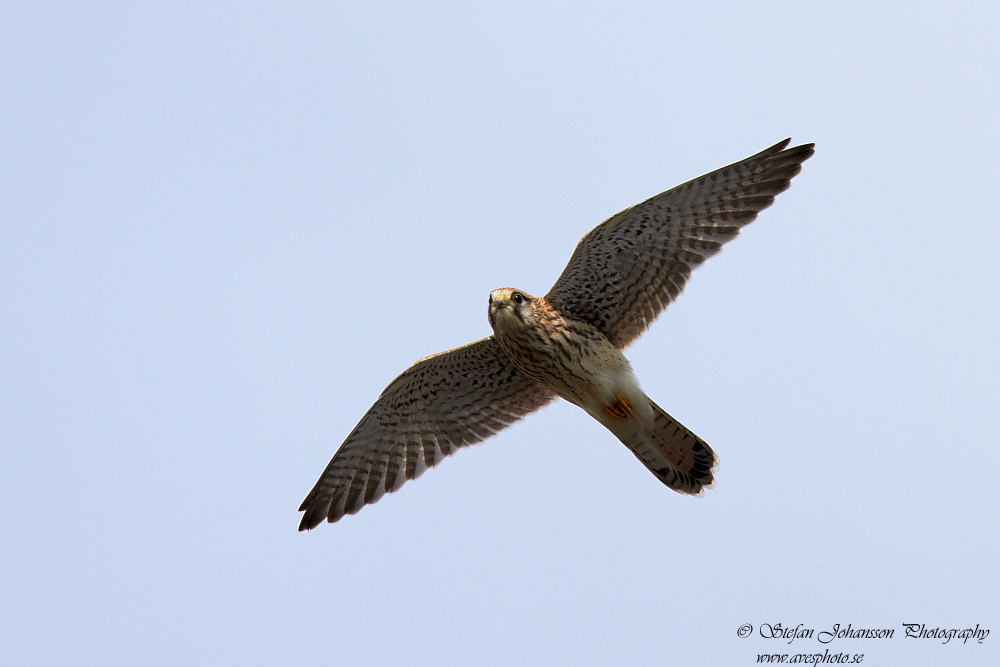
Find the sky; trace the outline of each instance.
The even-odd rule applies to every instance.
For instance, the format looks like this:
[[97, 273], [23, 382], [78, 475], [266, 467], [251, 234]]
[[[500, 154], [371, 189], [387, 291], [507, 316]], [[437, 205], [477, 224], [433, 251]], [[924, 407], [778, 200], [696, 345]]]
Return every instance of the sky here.
[[[0, 540], [0, 660], [4, 665], [582, 665], [757, 664], [757, 654], [845, 652], [869, 665], [1000, 665], [997, 399], [1000, 392], [1000, 237], [995, 192], [1000, 165], [1000, 14], [995, 3], [174, 3], [8, 3], [0, 23]], [[544, 295], [584, 234], [612, 213], [788, 138], [817, 147], [788, 192], [695, 274], [678, 301], [626, 352], [646, 393], [720, 454], [716, 487], [694, 499], [667, 490], [604, 428], [568, 402], [557, 402], [481, 445], [465, 449], [355, 516], [299, 534], [297, 507], [347, 434], [390, 381], [416, 359], [487, 336], [488, 292], [505, 285]], [[982, 642], [905, 637], [905, 625], [991, 631]], [[894, 629], [894, 637], [818, 640], [818, 633], [847, 627]], [[770, 638], [778, 626], [814, 630], [812, 638]]]

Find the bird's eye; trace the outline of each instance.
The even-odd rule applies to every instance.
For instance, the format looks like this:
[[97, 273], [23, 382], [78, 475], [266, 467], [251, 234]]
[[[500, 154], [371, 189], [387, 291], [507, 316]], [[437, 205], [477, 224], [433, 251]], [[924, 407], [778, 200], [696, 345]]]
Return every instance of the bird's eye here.
[[512, 301], [516, 304], [521, 304], [524, 300], [523, 296], [519, 293], [515, 293], [512, 297]]
[[492, 293], [489, 297], [489, 305], [492, 305], [493, 300]]

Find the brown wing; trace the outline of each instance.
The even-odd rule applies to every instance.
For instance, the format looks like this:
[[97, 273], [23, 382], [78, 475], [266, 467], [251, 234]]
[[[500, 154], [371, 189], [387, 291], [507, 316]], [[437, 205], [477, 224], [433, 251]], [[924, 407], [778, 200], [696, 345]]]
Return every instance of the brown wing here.
[[517, 370], [490, 336], [480, 341], [420, 360], [399, 376], [387, 387], [341, 446], [298, 510], [305, 512], [298, 530], [311, 529], [323, 521], [335, 522], [345, 514], [354, 514], [367, 504], [374, 503], [386, 492], [396, 491], [406, 480], [414, 479], [458, 448], [484, 440], [552, 400], [554, 395]]
[[683, 289], [693, 268], [720, 250], [723, 244], [736, 237], [742, 227], [754, 220], [759, 212], [773, 203], [775, 196], [789, 187], [790, 181], [801, 169], [801, 163], [814, 154], [813, 143], [785, 149], [791, 140], [787, 139], [758, 154], [678, 186], [617, 214], [594, 229], [581, 240], [567, 266], [546, 297], [562, 314], [589, 322], [603, 332], [615, 346], [623, 348], [636, 339]]

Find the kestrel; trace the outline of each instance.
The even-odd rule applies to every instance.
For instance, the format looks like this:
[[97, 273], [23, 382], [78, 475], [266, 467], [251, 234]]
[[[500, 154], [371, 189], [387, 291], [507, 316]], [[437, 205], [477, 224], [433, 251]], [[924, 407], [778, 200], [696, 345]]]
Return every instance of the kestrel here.
[[559, 396], [578, 406], [612, 432], [662, 483], [679, 492], [698, 496], [712, 483], [716, 457], [709, 445], [661, 409], [642, 390], [623, 352], [682, 291], [693, 269], [731, 240], [783, 191], [814, 151], [813, 143], [787, 148], [789, 138], [762, 152], [674, 188], [616, 214], [584, 236], [549, 294], [539, 298], [509, 287], [491, 291], [487, 316], [494, 335], [473, 343], [420, 360], [391, 382], [344, 442], [298, 510], [304, 513], [298, 530], [312, 529], [325, 519], [332, 523], [395, 490], [465, 445], [479, 443]]

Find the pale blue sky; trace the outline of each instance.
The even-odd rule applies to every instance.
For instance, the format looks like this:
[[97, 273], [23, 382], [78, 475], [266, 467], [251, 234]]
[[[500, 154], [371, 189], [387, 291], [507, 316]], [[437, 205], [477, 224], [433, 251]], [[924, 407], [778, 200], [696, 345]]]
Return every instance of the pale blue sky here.
[[[865, 654], [864, 665], [999, 664], [998, 461], [1000, 226], [996, 197], [1000, 147], [1000, 18], [994, 3], [722, 4], [367, 4], [350, 9], [319, 3], [196, 3], [146, 6], [9, 3], [0, 20], [0, 497], [0, 663], [12, 665], [755, 664], [757, 653], [823, 650], [816, 641], [787, 645], [758, 636], [760, 623], [898, 628], [904, 623], [992, 629], [983, 645], [907, 640], [843, 640], [830, 649]], [[300, 535], [296, 508], [343, 439], [388, 382], [417, 358], [486, 336], [488, 291], [504, 285], [544, 294], [583, 234], [610, 215], [669, 187], [763, 149], [786, 136], [818, 147], [791, 189], [718, 256], [696, 271], [685, 293], [628, 353], [647, 394], [712, 445], [722, 458], [716, 487], [698, 500], [665, 489], [614, 437], [572, 405], [555, 404], [485, 444], [468, 449], [357, 515]]]

